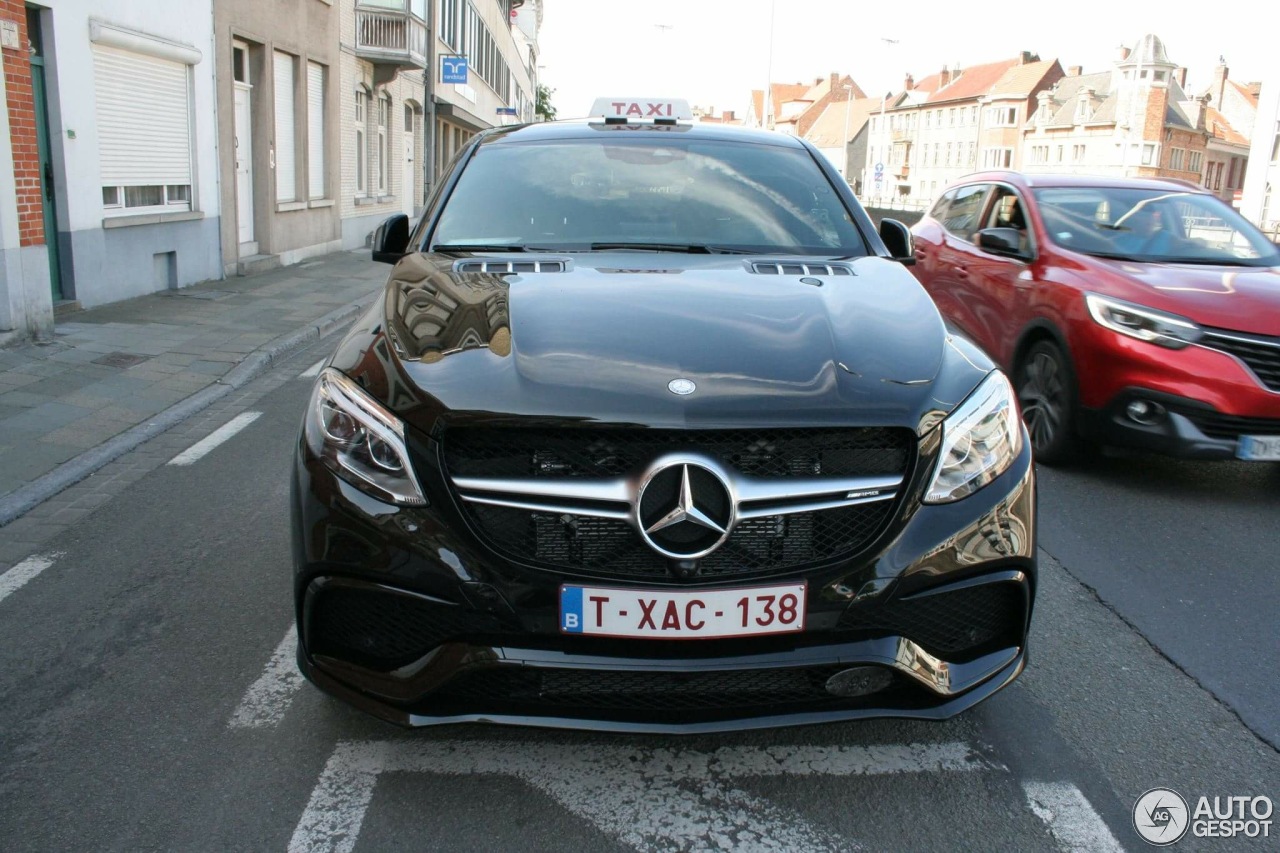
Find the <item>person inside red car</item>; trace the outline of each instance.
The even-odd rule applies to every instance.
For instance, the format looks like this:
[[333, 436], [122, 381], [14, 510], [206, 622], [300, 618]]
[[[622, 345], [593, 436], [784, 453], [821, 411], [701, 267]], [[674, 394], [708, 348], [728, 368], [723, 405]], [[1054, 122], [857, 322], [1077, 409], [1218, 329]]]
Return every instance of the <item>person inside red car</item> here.
[[1148, 201], [1143, 201], [1119, 218], [1114, 226], [1117, 230], [1116, 241], [1118, 250], [1134, 255], [1153, 256], [1168, 255], [1177, 243], [1174, 228], [1166, 210]]

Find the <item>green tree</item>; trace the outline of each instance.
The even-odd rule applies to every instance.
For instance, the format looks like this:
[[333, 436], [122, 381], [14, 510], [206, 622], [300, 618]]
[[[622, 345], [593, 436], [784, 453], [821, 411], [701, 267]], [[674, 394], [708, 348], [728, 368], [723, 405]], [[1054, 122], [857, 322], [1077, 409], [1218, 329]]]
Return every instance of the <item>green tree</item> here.
[[557, 110], [551, 103], [551, 96], [555, 91], [542, 84], [538, 84], [536, 93], [537, 97], [535, 113], [538, 119], [545, 121], [552, 121], [556, 119]]

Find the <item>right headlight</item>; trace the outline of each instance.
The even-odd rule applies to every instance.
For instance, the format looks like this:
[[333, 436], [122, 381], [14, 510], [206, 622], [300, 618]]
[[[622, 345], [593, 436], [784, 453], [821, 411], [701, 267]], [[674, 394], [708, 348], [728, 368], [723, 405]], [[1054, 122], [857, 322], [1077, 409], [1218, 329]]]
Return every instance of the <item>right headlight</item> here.
[[413, 470], [405, 444], [403, 422], [384, 408], [354, 382], [336, 370], [326, 369], [316, 382], [305, 422], [305, 435], [308, 445], [327, 467], [339, 477], [381, 501], [409, 505], [423, 505], [427, 503]]
[[943, 421], [942, 444], [936, 470], [923, 502], [936, 504], [956, 501], [977, 491], [1007, 470], [1021, 451], [1022, 439], [1021, 421], [1014, 391], [1007, 377], [1001, 371], [993, 371], [983, 383]]

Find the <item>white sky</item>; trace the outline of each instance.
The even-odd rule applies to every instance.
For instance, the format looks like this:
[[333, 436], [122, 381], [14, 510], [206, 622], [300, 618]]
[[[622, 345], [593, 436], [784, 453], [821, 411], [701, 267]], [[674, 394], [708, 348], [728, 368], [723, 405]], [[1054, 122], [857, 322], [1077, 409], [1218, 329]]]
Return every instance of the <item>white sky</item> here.
[[1013, 57], [1024, 49], [1067, 66], [1082, 65], [1085, 73], [1110, 70], [1119, 44], [1133, 45], [1148, 31], [1162, 38], [1171, 61], [1188, 68], [1188, 89], [1195, 93], [1207, 87], [1220, 55], [1225, 56], [1233, 81], [1280, 81], [1280, 14], [1273, 2], [1250, 0], [1226, 4], [1218, 15], [1212, 2], [1147, 3], [1128, 0], [1078, 0], [977, 4], [935, 0], [871, 3], [860, 0], [777, 0], [771, 40], [771, 0], [648, 0], [623, 4], [601, 0], [544, 0], [544, 22], [539, 38], [542, 82], [555, 90], [552, 100], [560, 118], [584, 117], [596, 96], [680, 96], [695, 105], [745, 114], [750, 88], [762, 88], [769, 75], [772, 39], [772, 82], [808, 82], [833, 72], [849, 73], [869, 96], [900, 88], [907, 71], [919, 80], [946, 65], [970, 65]]

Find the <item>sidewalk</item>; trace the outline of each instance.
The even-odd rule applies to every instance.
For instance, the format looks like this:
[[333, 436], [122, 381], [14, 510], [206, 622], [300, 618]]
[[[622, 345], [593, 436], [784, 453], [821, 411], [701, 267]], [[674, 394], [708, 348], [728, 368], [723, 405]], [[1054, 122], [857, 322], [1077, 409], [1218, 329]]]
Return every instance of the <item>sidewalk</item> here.
[[265, 370], [272, 360], [349, 322], [374, 298], [390, 268], [372, 262], [367, 249], [328, 255], [294, 266], [247, 278], [228, 278], [66, 315], [56, 324], [54, 340], [0, 348], [0, 527], [134, 447], [193, 414]]

